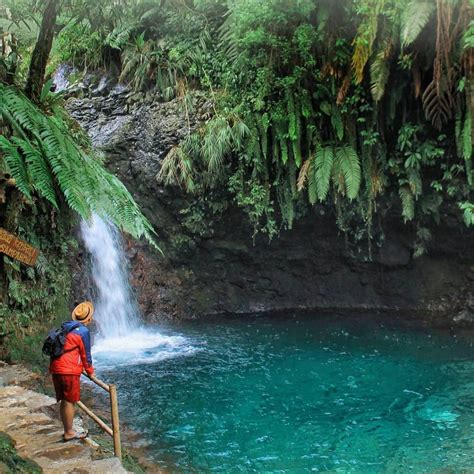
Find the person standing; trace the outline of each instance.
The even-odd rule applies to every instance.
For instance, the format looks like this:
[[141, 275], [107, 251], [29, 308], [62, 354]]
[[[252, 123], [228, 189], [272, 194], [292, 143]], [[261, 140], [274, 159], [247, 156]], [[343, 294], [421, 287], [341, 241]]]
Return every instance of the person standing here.
[[76, 439], [82, 439], [88, 436], [88, 432], [76, 433], [73, 429], [73, 422], [75, 410], [75, 403], [80, 400], [80, 377], [84, 369], [88, 375], [94, 375], [94, 369], [92, 364], [90, 334], [87, 327], [92, 321], [94, 310], [93, 303], [86, 301], [76, 306], [72, 312], [72, 320], [64, 323], [63, 327], [67, 333], [65, 339], [63, 354], [56, 358], [52, 358], [49, 368], [52, 378], [56, 394], [56, 399], [61, 402], [60, 407], [60, 415], [64, 428], [63, 441], [67, 442]]

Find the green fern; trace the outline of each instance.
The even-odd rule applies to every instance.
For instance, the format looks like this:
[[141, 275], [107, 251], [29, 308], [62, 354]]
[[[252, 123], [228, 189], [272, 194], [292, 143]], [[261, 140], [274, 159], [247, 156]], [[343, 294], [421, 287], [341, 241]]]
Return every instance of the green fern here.
[[239, 47], [238, 40], [238, 36], [236, 33], [236, 28], [237, 22], [235, 14], [233, 12], [229, 11], [225, 20], [222, 24], [218, 29], [219, 43], [219, 47], [224, 53], [231, 63], [235, 64], [238, 60], [241, 54]]
[[16, 186], [27, 198], [31, 199], [31, 185], [26, 165], [23, 159], [15, 146], [3, 136], [0, 136], [0, 149], [3, 153], [3, 159], [6, 165], [8, 171], [15, 180], [16, 182]]
[[21, 139], [17, 137], [12, 137], [11, 141], [23, 155], [30, 175], [33, 187], [57, 209], [58, 209], [54, 184], [54, 179], [52, 175], [50, 167], [39, 149], [33, 146], [30, 141]]
[[401, 19], [401, 29], [400, 33], [401, 43], [403, 47], [406, 47], [413, 43], [430, 20], [431, 16], [435, 9], [435, 2], [430, 0], [424, 1], [416, 0], [412, 0], [404, 10]]
[[113, 48], [121, 50], [127, 43], [133, 30], [136, 28], [137, 24], [128, 22], [117, 26], [105, 37], [104, 44], [108, 45]]
[[472, 141], [472, 117], [471, 113], [472, 113], [470, 108], [467, 108], [466, 114], [462, 131], [462, 139], [461, 143], [462, 147], [462, 155], [465, 161], [470, 161], [472, 156], [472, 150], [473, 146]]
[[336, 149], [336, 160], [335, 167], [339, 176], [343, 175], [345, 192], [346, 196], [350, 199], [354, 199], [358, 194], [361, 182], [361, 170], [359, 158], [355, 150], [351, 146], [347, 145], [346, 146], [340, 147]]
[[313, 205], [316, 203], [318, 199], [317, 182], [314, 170], [314, 163], [312, 159], [310, 166], [308, 174], [308, 199], [311, 205]]
[[377, 52], [374, 59], [371, 64], [370, 68], [371, 76], [371, 91], [373, 99], [377, 102], [380, 101], [384, 94], [389, 75], [389, 62], [386, 56], [386, 52], [385, 48]]
[[4, 136], [0, 137], [0, 149], [3, 153], [4, 160], [10, 172], [15, 179], [17, 188], [30, 199], [34, 191], [49, 201], [53, 206], [58, 207], [57, 200], [59, 193], [63, 196], [68, 206], [86, 220], [94, 212], [110, 220], [120, 228], [137, 238], [144, 236], [157, 248], [153, 238], [154, 231], [150, 223], [142, 214], [129, 192], [119, 180], [104, 169], [94, 156], [78, 146], [71, 136], [69, 123], [65, 121], [61, 114], [46, 115], [14, 87], [0, 84], [0, 114], [10, 126], [14, 134], [9, 140]]
[[185, 145], [173, 146], [163, 160], [160, 171], [157, 176], [157, 181], [166, 185], [176, 185], [181, 186], [189, 193], [194, 193], [195, 189], [196, 189], [194, 177], [194, 168], [191, 157], [185, 152]]
[[324, 201], [326, 198], [329, 190], [331, 174], [333, 169], [334, 153], [333, 147], [329, 146], [319, 147], [318, 148], [315, 155], [314, 168], [315, 186], [316, 184], [317, 195], [320, 201]]

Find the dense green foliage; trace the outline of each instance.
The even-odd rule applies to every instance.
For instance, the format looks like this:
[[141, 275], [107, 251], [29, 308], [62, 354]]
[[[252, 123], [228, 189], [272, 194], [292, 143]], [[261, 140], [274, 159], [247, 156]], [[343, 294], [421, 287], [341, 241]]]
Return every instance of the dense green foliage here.
[[14, 132], [12, 137], [0, 136], [0, 150], [3, 154], [4, 172], [8, 172], [15, 178], [17, 188], [30, 200], [34, 192], [50, 202], [54, 208], [59, 209], [58, 194], [61, 193], [67, 205], [85, 219], [89, 218], [92, 212], [109, 219], [122, 229], [137, 237], [144, 235], [151, 241], [152, 228], [125, 187], [116, 177], [109, 173], [93, 155], [83, 134], [78, 130], [73, 134], [73, 125], [64, 111], [53, 103], [49, 115], [41, 111], [13, 86], [7, 87], [0, 84], [0, 95], [2, 99], [0, 106], [0, 113]]
[[247, 212], [254, 229], [275, 236], [281, 227], [291, 228], [296, 219], [311, 212], [334, 212], [339, 227], [357, 239], [381, 231], [374, 228], [374, 216], [398, 213], [405, 222], [414, 221], [422, 241], [429, 238], [428, 223], [439, 219], [440, 206], [446, 202], [458, 202], [467, 224], [472, 223], [472, 127], [473, 9], [472, 0], [345, 0], [335, 1], [232, 0], [124, 0], [104, 3], [99, 11], [93, 1], [72, 1], [64, 11], [63, 27], [53, 47], [53, 63], [68, 59], [78, 66], [106, 64], [120, 55], [120, 78], [136, 90], [157, 89], [164, 101], [177, 98], [188, 115], [193, 112], [193, 90], [205, 90], [214, 103], [211, 117], [167, 155], [159, 177], [167, 185], [180, 185], [199, 201], [212, 190], [227, 193]]
[[[18, 45], [15, 37], [7, 39], [2, 47], [4, 52], [0, 57], [0, 126], [4, 127], [0, 141], [0, 153], [2, 153], [1, 172], [9, 174], [15, 179], [17, 187], [30, 202], [35, 194], [46, 200], [58, 210], [63, 202], [86, 220], [93, 212], [114, 222], [118, 227], [136, 237], [144, 236], [155, 246], [152, 236], [154, 231], [123, 184], [114, 176], [105, 170], [99, 157], [93, 152], [86, 136], [62, 108], [60, 94], [55, 94], [50, 91], [52, 80], [45, 82], [38, 104], [34, 104], [18, 89], [23, 85], [25, 77], [17, 74], [18, 64], [22, 62], [20, 51], [27, 52]], [[84, 15], [99, 11], [82, 2], [73, 2], [63, 7], [62, 33], [55, 46], [61, 53], [60, 59], [72, 61], [75, 56], [81, 59], [78, 65], [87, 67], [86, 56], [92, 49], [91, 44], [100, 49], [99, 32], [92, 33], [84, 25]], [[42, 13], [41, 6], [30, 2], [6, 2], [6, 7], [0, 8], [0, 13], [18, 27], [22, 24], [30, 29], [39, 22]], [[1, 81], [17, 84], [8, 86]], [[92, 66], [97, 66], [101, 61], [95, 61]], [[53, 58], [53, 64], [59, 57]]]
[[70, 293], [72, 276], [69, 266], [70, 255], [77, 247], [77, 242], [71, 235], [72, 213], [52, 211], [46, 203], [38, 202], [34, 205], [27, 205], [22, 201], [20, 213], [15, 224], [17, 235], [41, 250], [35, 267], [27, 267], [8, 257], [3, 255], [3, 271], [1, 277], [8, 283], [1, 289], [6, 292], [0, 304], [0, 339], [6, 336], [14, 336], [19, 340], [27, 338], [35, 331], [37, 326], [49, 325], [53, 319], [59, 315], [62, 319], [68, 316], [70, 306], [68, 299]]
[[[54, 320], [68, 318], [70, 302], [72, 255], [77, 248], [77, 243], [71, 236], [78, 216], [87, 219], [95, 213], [113, 222], [120, 228], [137, 238], [144, 236], [156, 247], [153, 237], [154, 231], [123, 184], [104, 168], [101, 157], [94, 152], [85, 134], [62, 107], [62, 96], [50, 91], [52, 80], [44, 81], [42, 68], [34, 86], [42, 92], [39, 97], [32, 93], [29, 97], [22, 91], [31, 79], [32, 64], [30, 55], [34, 44], [41, 46], [41, 41], [35, 41], [41, 25], [48, 24], [50, 33], [55, 32], [56, 16], [47, 23], [43, 5], [48, 2], [0, 2], [0, 31], [5, 30], [10, 33], [0, 35], [0, 226], [22, 238], [40, 250], [36, 265], [30, 268], [2, 254], [0, 261], [0, 357], [16, 359], [19, 350], [23, 359], [33, 361], [38, 355], [38, 346], [45, 330]], [[84, 3], [71, 2], [62, 5], [60, 20], [63, 34], [55, 46], [60, 49], [63, 60], [73, 61], [75, 54], [80, 58], [79, 67], [89, 66], [85, 59], [93, 44], [100, 49], [101, 44], [99, 32], [89, 35], [84, 27]], [[41, 52], [48, 58], [50, 48]], [[103, 63], [99, 60], [91, 64], [95, 67]], [[51, 66], [59, 59], [52, 57]]]
[[335, 212], [339, 227], [356, 235], [361, 227], [373, 234], [374, 214], [386, 214], [393, 208], [406, 222], [415, 221], [420, 235], [428, 236], [425, 226], [432, 218], [437, 219], [442, 202], [458, 202], [465, 212], [466, 223], [471, 223], [472, 153], [472, 4], [466, 0], [364, 0], [318, 1], [197, 0], [158, 2], [124, 2], [120, 19], [110, 14], [103, 26], [81, 23], [100, 36], [104, 48], [120, 50], [122, 62], [121, 78], [137, 90], [156, 88], [165, 100], [178, 97], [187, 113], [192, 113], [192, 90], [205, 89], [213, 100], [213, 116], [168, 155], [159, 177], [167, 184], [180, 185], [199, 199], [211, 189], [228, 190], [246, 211], [255, 229], [274, 236], [281, 224], [291, 229], [294, 220], [322, 204]]

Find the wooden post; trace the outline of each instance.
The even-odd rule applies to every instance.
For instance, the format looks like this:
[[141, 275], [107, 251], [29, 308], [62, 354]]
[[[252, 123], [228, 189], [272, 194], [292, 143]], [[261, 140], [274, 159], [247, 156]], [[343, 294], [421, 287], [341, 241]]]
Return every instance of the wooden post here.
[[75, 404], [81, 409], [90, 417], [108, 434], [112, 437], [114, 436], [113, 431], [110, 427], [99, 418], [96, 414], [80, 401]]
[[115, 456], [122, 460], [121, 445], [120, 435], [119, 420], [118, 408], [117, 393], [115, 384], [110, 384], [109, 387], [110, 398], [111, 408], [112, 424], [113, 436], [114, 450]]
[[85, 372], [82, 373], [85, 375], [92, 381], [102, 388], [108, 392], [110, 392], [110, 386], [104, 382], [97, 378], [93, 375], [89, 375]]

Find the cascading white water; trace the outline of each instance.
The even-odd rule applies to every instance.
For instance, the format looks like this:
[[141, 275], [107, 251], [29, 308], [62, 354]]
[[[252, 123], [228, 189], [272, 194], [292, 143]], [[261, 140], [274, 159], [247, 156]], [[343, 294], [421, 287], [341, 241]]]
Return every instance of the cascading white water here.
[[75, 68], [65, 64], [61, 64], [54, 73], [53, 78], [53, 83], [55, 87], [55, 92], [60, 92], [66, 90], [70, 85], [68, 77], [75, 72]]
[[94, 365], [100, 368], [108, 368], [123, 365], [152, 363], [175, 356], [192, 354], [195, 350], [185, 337], [177, 335], [167, 335], [155, 328], [144, 328], [137, 303], [129, 284], [127, 268], [128, 263], [123, 250], [122, 240], [116, 228], [94, 214], [89, 222], [81, 221], [81, 234], [87, 249], [91, 255], [92, 275], [97, 294], [93, 301], [95, 309], [94, 318], [98, 329], [93, 347]]
[[97, 298], [95, 302], [95, 320], [98, 326], [99, 334], [102, 338], [117, 337], [124, 337], [137, 330], [139, 326], [139, 311], [128, 281], [127, 264], [122, 248], [122, 241], [116, 228], [94, 214], [89, 224], [82, 220], [81, 225], [81, 231], [84, 242], [92, 257], [92, 275], [97, 291]]

